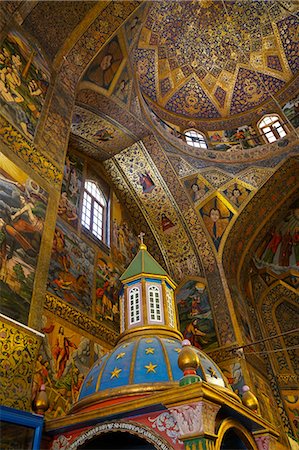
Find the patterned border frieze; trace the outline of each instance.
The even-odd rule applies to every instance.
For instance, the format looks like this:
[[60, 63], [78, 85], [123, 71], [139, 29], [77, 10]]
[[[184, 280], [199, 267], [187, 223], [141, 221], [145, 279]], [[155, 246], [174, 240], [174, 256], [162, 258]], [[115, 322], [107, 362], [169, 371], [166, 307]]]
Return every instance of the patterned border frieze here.
[[62, 319], [63, 319], [82, 329], [90, 334], [102, 339], [110, 344], [114, 345], [118, 336], [117, 332], [110, 330], [94, 320], [68, 305], [61, 300], [50, 293], [46, 293], [45, 305], [44, 305], [46, 309]]
[[0, 116], [0, 142], [5, 145], [20, 158], [33, 170], [52, 185], [59, 186], [62, 179], [62, 172], [43, 154], [38, 150], [19, 133], [4, 117]]

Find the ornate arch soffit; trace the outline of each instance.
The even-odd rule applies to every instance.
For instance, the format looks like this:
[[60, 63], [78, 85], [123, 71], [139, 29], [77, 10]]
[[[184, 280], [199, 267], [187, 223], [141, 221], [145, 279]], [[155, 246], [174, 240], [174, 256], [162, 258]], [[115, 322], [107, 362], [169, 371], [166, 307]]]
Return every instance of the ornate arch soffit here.
[[106, 433], [119, 431], [122, 432], [127, 432], [136, 436], [146, 441], [154, 446], [158, 450], [172, 450], [173, 448], [169, 443], [149, 428], [136, 422], [114, 421], [113, 422], [109, 422], [98, 425], [84, 432], [71, 443], [69, 445], [67, 448], [69, 450], [74, 450], [89, 440], [102, 435]]
[[286, 160], [260, 189], [242, 211], [237, 219], [232, 226], [225, 244], [222, 257], [225, 272], [228, 278], [236, 278], [238, 285], [240, 285], [240, 276], [245, 260], [251, 259], [253, 245], [256, 240], [258, 235], [265, 226], [280, 208], [285, 204], [290, 205], [299, 187], [299, 182], [296, 174], [299, 170], [299, 158], [296, 156]]

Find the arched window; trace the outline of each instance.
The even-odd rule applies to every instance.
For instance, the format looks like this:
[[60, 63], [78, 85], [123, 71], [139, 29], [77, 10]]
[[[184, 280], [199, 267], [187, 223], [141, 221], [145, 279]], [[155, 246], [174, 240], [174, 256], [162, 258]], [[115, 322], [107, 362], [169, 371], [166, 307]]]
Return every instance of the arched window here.
[[283, 126], [281, 122], [279, 117], [275, 115], [270, 115], [272, 116], [267, 116], [265, 117], [260, 121], [258, 126], [260, 131], [265, 137], [266, 140], [270, 143], [271, 143], [286, 136], [286, 131]]
[[134, 324], [140, 321], [140, 291], [138, 287], [134, 287], [130, 289], [129, 294], [129, 300], [130, 310], [129, 314], [130, 320], [130, 325]]
[[208, 147], [204, 136], [195, 130], [189, 130], [184, 132], [187, 144], [191, 146], [200, 148], [207, 149]]
[[149, 301], [150, 315], [150, 319], [154, 321], [161, 321], [162, 319], [161, 314], [161, 310], [160, 293], [159, 288], [156, 286], [150, 286], [148, 289]]
[[81, 220], [82, 225], [96, 237], [102, 241], [106, 242], [106, 229], [107, 207], [107, 201], [103, 193], [95, 182], [89, 180], [85, 182], [84, 190], [82, 211]]

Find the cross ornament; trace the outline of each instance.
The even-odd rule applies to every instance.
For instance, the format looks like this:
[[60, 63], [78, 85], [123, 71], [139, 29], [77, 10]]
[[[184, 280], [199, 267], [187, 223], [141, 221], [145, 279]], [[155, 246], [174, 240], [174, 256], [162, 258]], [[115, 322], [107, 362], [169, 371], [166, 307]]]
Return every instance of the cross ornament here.
[[145, 233], [141, 232], [140, 233], [138, 236], [139, 239], [140, 237], [141, 244], [145, 243], [143, 242], [143, 238], [145, 235]]

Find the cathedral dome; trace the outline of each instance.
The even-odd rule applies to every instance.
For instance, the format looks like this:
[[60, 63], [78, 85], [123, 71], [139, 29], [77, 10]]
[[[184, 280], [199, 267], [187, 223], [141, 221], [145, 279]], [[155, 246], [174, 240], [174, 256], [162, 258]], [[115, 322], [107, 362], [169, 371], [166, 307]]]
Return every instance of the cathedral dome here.
[[[105, 355], [97, 361], [85, 379], [80, 392], [79, 401], [97, 393], [97, 400], [140, 392], [151, 392], [172, 387], [172, 383], [177, 383], [182, 378], [183, 374], [178, 365], [178, 356], [182, 348], [182, 343], [179, 339], [149, 335], [132, 338], [118, 344], [110, 353]], [[213, 362], [211, 358], [198, 348], [191, 347], [199, 357], [199, 365], [197, 373], [203, 381], [224, 389], [232, 393], [231, 389], [218, 366]]]
[[151, 2], [144, 21], [134, 55], [137, 76], [142, 94], [150, 108], [163, 120], [179, 124], [180, 120], [216, 122], [220, 120], [227, 120], [233, 116], [248, 115], [271, 102], [273, 96], [281, 93], [295, 78], [298, 68], [295, 15], [297, 7], [289, 2], [269, 2], [265, 3], [252, 0], [244, 2], [237, 1], [217, 2], [209, 0], [183, 2], [179, 1], [170, 1]]

